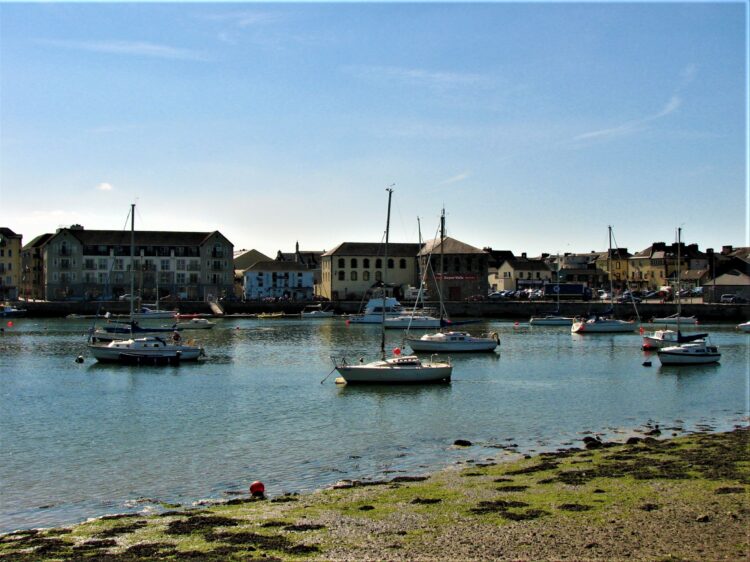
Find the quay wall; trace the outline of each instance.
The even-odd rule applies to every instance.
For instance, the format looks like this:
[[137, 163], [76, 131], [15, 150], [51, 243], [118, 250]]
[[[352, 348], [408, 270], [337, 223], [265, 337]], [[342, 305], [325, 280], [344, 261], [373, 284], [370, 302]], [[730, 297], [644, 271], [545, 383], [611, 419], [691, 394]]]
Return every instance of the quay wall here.
[[[533, 315], [542, 315], [552, 313], [556, 303], [541, 301], [479, 301], [473, 302], [454, 301], [444, 303], [450, 317], [526, 320]], [[65, 302], [31, 301], [18, 303], [18, 308], [26, 308], [28, 317], [62, 317], [72, 314], [88, 315], [109, 313], [116, 314], [128, 314], [130, 303], [117, 301], [95, 302]], [[692, 303], [682, 304], [682, 314], [686, 316], [695, 315], [700, 321], [733, 322], [743, 322], [750, 319], [750, 304]], [[283, 312], [287, 314], [297, 314], [308, 304], [318, 304], [298, 301], [273, 303], [250, 302], [222, 303], [226, 315], [255, 314], [265, 312]], [[594, 301], [569, 301], [560, 303], [559, 315], [576, 316], [605, 311], [610, 304]], [[641, 319], [646, 321], [654, 317], [668, 316], [676, 312], [676, 305], [672, 303], [646, 302], [638, 305], [637, 312]], [[181, 301], [161, 306], [166, 310], [176, 309], [183, 313], [213, 314], [207, 302], [201, 301]], [[336, 314], [356, 314], [361, 308], [361, 301], [338, 301], [325, 304], [334, 308]], [[636, 311], [632, 304], [615, 304], [615, 315], [619, 318], [628, 319], [636, 317]], [[437, 308], [438, 303], [426, 303]]]

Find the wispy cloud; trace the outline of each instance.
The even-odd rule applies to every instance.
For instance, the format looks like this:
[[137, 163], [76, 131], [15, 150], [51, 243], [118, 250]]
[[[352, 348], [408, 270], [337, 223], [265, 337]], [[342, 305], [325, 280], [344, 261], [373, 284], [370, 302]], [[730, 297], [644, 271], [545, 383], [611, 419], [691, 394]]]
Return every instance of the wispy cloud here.
[[37, 43], [57, 47], [106, 54], [111, 54], [124, 56], [147, 57], [174, 60], [187, 60], [203, 62], [210, 60], [208, 56], [195, 50], [179, 48], [149, 42], [139, 41], [75, 41], [40, 39]]
[[202, 14], [196, 17], [200, 19], [230, 24], [242, 28], [274, 23], [282, 19], [282, 15], [274, 12], [254, 11], [236, 11], [232, 12], [207, 14]]
[[111, 184], [106, 182], [102, 182], [97, 185], [96, 188], [99, 191], [108, 192], [113, 190], [114, 189], [112, 185]]
[[480, 74], [470, 73], [461, 73], [441, 71], [435, 71], [418, 68], [409, 68], [389, 66], [348, 66], [344, 69], [351, 74], [363, 79], [374, 81], [397, 81], [414, 85], [432, 88], [453, 88], [465, 86], [473, 86], [484, 85], [487, 81], [486, 77]]
[[678, 96], [672, 96], [662, 110], [655, 114], [627, 122], [614, 127], [592, 131], [580, 134], [573, 138], [574, 141], [587, 141], [597, 139], [606, 139], [629, 135], [647, 129], [647, 125], [652, 122], [667, 116], [678, 110], [681, 105], [682, 101]]
[[461, 182], [466, 179], [470, 178], [470, 172], [466, 171], [438, 182], [437, 186], [442, 186], [449, 185]]
[[602, 140], [629, 135], [648, 129], [648, 125], [653, 122], [663, 118], [678, 111], [682, 104], [682, 99], [679, 93], [693, 81], [697, 75], [698, 71], [697, 65], [689, 64], [680, 73], [680, 81], [675, 89], [675, 92], [664, 106], [661, 111], [651, 115], [629, 121], [613, 127], [586, 132], [573, 137], [574, 142], [598, 140]]

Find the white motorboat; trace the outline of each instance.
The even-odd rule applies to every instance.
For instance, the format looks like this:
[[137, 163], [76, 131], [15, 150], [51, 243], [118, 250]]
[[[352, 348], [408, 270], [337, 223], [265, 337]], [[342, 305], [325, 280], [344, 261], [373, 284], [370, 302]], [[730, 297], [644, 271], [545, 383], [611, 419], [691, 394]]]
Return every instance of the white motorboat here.
[[333, 317], [334, 313], [333, 309], [329, 310], [324, 310], [322, 304], [318, 304], [316, 305], [309, 305], [304, 308], [300, 313], [300, 317], [304, 319], [320, 319]]
[[347, 316], [347, 323], [359, 323], [382, 324], [386, 318], [398, 317], [408, 313], [406, 311], [397, 299], [393, 297], [379, 297], [369, 299], [367, 304], [363, 313]]
[[459, 331], [449, 331], [423, 335], [418, 338], [406, 338], [405, 342], [409, 345], [412, 350], [416, 352], [490, 352], [495, 350], [500, 343], [498, 334], [495, 331], [487, 336], [474, 336], [467, 332]]
[[642, 350], [650, 350], [659, 349], [670, 346], [678, 345], [684, 343], [692, 342], [701, 340], [707, 336], [707, 334], [701, 334], [683, 335], [678, 331], [667, 329], [663, 330], [656, 330], [652, 335], [643, 335], [642, 346]]
[[748, 322], [741, 323], [737, 325], [738, 329], [744, 332], [750, 332], [750, 321], [746, 321]]
[[662, 365], [688, 365], [718, 363], [720, 361], [721, 355], [716, 346], [710, 344], [704, 341], [688, 343], [680, 345], [662, 348], [657, 353], [659, 359]]
[[636, 325], [634, 321], [626, 321], [603, 316], [594, 315], [586, 319], [579, 320], [574, 322], [571, 327], [571, 332], [579, 334], [606, 333], [625, 333], [635, 331]]
[[530, 325], [545, 326], [571, 326], [575, 320], [573, 317], [569, 317], [550, 315], [535, 317], [531, 317], [529, 323]]
[[195, 345], [183, 344], [176, 342], [170, 342], [164, 338], [153, 336], [122, 340], [114, 340], [107, 343], [89, 344], [88, 348], [95, 359], [100, 362], [110, 362], [132, 364], [142, 364], [146, 365], [178, 363], [182, 361], [197, 361], [204, 353], [203, 348]]
[[[343, 359], [338, 360], [334, 359], [334, 370], [340, 374], [340, 381], [347, 384], [358, 383], [383, 383], [387, 384], [404, 383], [426, 383], [449, 382], [452, 374], [452, 366], [450, 359], [441, 360], [433, 356], [430, 361], [423, 360], [416, 356], [401, 356], [398, 348], [394, 350], [394, 357], [386, 359], [385, 350], [385, 323], [388, 306], [388, 301], [385, 294], [386, 281], [384, 274], [383, 285], [384, 290], [380, 305], [381, 325], [380, 359], [366, 363], [361, 359], [357, 362], [352, 364]], [[385, 247], [385, 264], [387, 261], [391, 200], [393, 189], [388, 187], [388, 210], [386, 226]]]
[[659, 318], [656, 317], [652, 319], [652, 323], [659, 324], [675, 324], [694, 325], [698, 323], [697, 317], [693, 316], [681, 316], [677, 313], [667, 317], [663, 317]]

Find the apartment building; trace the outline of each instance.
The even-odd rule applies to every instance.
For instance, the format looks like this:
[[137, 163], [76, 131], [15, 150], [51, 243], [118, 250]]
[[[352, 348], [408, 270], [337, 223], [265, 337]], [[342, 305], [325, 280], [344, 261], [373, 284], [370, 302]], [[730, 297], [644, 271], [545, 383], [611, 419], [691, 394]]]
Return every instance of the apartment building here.
[[131, 233], [125, 231], [85, 230], [80, 224], [60, 229], [45, 242], [41, 250], [43, 266], [42, 279], [44, 297], [48, 300], [88, 300], [92, 299], [111, 300], [131, 292], [131, 270], [133, 274], [132, 289], [142, 300], [149, 301], [168, 296], [173, 299], [202, 300], [231, 294], [234, 276], [233, 245], [219, 232], [194, 232], [136, 231], [134, 235], [134, 252], [131, 260]]

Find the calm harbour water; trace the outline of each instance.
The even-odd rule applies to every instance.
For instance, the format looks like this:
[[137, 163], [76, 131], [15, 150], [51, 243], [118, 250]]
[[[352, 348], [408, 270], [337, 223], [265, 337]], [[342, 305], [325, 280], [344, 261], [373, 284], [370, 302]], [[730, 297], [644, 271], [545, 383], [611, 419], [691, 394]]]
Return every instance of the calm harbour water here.
[[[481, 460], [507, 454], [499, 445], [517, 444], [520, 452], [551, 450], [580, 443], [584, 431], [601, 432], [605, 438], [621, 439], [626, 432], [650, 422], [691, 431], [706, 427], [721, 431], [746, 422], [750, 337], [727, 325], [704, 326], [723, 353], [720, 366], [660, 367], [657, 358], [641, 352], [639, 334], [577, 336], [566, 328], [517, 326], [509, 322], [488, 322], [472, 327], [477, 331], [498, 331], [502, 343], [497, 354], [454, 355], [454, 381], [447, 386], [343, 387], [334, 384], [335, 374], [319, 384], [332, 368], [331, 355], [374, 358], [379, 345], [379, 326], [347, 325], [340, 319], [310, 321], [226, 318], [212, 330], [189, 333], [206, 346], [207, 361], [175, 367], [100, 366], [85, 352], [85, 335], [91, 321], [16, 319], [0, 338], [0, 531], [67, 524], [102, 514], [159, 509], [160, 502], [188, 505], [199, 499], [226, 498], [257, 480], [264, 481], [268, 495], [321, 488], [343, 478], [385, 478], [394, 472], [425, 473], [468, 459]], [[474, 441], [470, 449], [453, 448], [454, 439]], [[401, 333], [388, 333], [389, 348], [399, 344]], [[81, 352], [87, 357], [82, 365], [73, 361]], [[654, 365], [642, 366], [649, 357]]]

